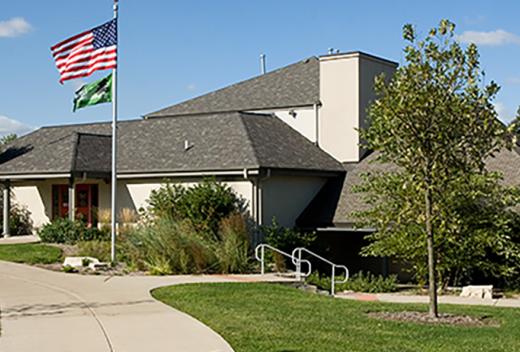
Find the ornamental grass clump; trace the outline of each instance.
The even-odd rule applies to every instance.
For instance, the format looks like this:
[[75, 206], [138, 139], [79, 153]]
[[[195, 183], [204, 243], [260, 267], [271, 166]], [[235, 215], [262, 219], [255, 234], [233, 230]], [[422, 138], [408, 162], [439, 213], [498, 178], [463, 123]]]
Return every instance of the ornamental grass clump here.
[[126, 262], [130, 267], [157, 275], [174, 274], [229, 273], [245, 272], [251, 268], [251, 254], [250, 233], [247, 222], [247, 218], [242, 208], [242, 201], [228, 186], [207, 178], [202, 183], [188, 187], [167, 183], [157, 190], [152, 191], [147, 208], [141, 212], [141, 221], [132, 228], [128, 228], [119, 236], [120, 246], [120, 259]]

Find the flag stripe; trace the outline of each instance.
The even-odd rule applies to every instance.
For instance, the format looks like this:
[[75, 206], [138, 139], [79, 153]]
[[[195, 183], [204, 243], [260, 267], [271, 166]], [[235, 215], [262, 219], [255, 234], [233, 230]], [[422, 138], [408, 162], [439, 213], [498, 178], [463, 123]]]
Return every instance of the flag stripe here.
[[51, 47], [51, 51], [54, 51], [67, 44], [71, 42], [76, 41], [81, 37], [87, 34], [91, 34], [91, 30], [87, 30], [89, 31], [85, 31], [72, 37], [62, 41], [59, 43]]
[[79, 40], [67, 45], [63, 47], [58, 50], [53, 51], [53, 55], [55, 58], [59, 56], [65, 55], [67, 54], [75, 48], [80, 47], [87, 43], [92, 42], [93, 38], [93, 36], [90, 32], [89, 34], [83, 37]]
[[97, 70], [103, 70], [117, 67], [117, 24], [116, 20], [112, 20], [103, 24], [88, 31], [83, 32], [59, 43], [51, 47], [51, 52], [54, 58], [56, 66], [60, 74], [60, 82], [62, 83], [67, 80], [88, 76]]
[[77, 71], [72, 74], [72, 72], [64, 75], [62, 77], [59, 82], [65, 82], [63, 81], [84, 77], [86, 77], [90, 75], [97, 70], [112, 69], [117, 67], [116, 64], [110, 63], [101, 63], [87, 70]]
[[93, 60], [103, 55], [108, 56], [115, 58], [116, 56], [116, 47], [107, 47], [109, 48], [99, 49], [95, 51], [91, 51], [74, 57], [73, 60], [69, 60], [57, 65], [57, 66], [61, 73], [63, 70], [71, 67], [76, 64], [88, 62], [89, 60]]
[[114, 60], [115, 55], [111, 56], [113, 57], [107, 56], [101, 56], [95, 59], [90, 61], [87, 63], [81, 63], [75, 64], [70, 67], [65, 68], [64, 70], [60, 72], [63, 76], [67, 73], [89, 68], [101, 62], [113, 62]]
[[84, 55], [94, 49], [92, 45], [88, 45], [81, 48], [79, 48], [72, 53], [68, 56], [56, 59], [56, 65], [58, 66], [77, 57], [77, 56]]

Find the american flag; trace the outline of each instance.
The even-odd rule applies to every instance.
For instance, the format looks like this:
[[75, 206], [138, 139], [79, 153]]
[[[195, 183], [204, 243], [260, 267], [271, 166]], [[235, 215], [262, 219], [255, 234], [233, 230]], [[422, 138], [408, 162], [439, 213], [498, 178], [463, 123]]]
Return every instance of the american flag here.
[[117, 21], [114, 19], [97, 27], [74, 36], [51, 47], [52, 54], [56, 62], [56, 65], [60, 73], [60, 82], [62, 83], [67, 80], [89, 76], [95, 71], [116, 68], [117, 64]]

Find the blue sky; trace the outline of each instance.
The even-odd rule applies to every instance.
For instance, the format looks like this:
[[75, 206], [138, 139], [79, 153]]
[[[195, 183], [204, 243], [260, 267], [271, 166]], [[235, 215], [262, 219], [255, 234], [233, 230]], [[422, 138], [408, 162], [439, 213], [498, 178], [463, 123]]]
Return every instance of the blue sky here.
[[[351, 1], [265, 0], [261, 1], [227, 0], [212, 1], [120, 0], [119, 106], [121, 119], [137, 118], [149, 112], [259, 74], [259, 54], [266, 53], [268, 70], [280, 67], [313, 55], [325, 54], [330, 46], [344, 51], [361, 50], [402, 63], [402, 49], [401, 28], [404, 23], [413, 23], [423, 35], [442, 18], [447, 18], [457, 23], [457, 32], [463, 40], [475, 41], [479, 44], [482, 65], [488, 79], [497, 81], [502, 87], [496, 102], [497, 109], [503, 120], [510, 120], [520, 102], [520, 20], [520, 2], [516, 1]], [[110, 120], [111, 114], [110, 103], [72, 112], [73, 91], [83, 83], [108, 74], [102, 71], [86, 79], [60, 85], [49, 47], [57, 42], [110, 19], [112, 15], [112, 0], [71, 1], [67, 0], [0, 1], [0, 135], [10, 132], [23, 133], [38, 126]]]

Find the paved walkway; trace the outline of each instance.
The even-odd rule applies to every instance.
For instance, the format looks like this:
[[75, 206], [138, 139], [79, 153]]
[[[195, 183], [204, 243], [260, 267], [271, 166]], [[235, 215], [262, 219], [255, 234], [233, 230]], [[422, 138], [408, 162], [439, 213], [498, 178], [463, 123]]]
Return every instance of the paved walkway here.
[[150, 289], [166, 285], [199, 282], [281, 281], [288, 280], [273, 276], [261, 277], [257, 275], [141, 277], [133, 276], [114, 277], [98, 276], [85, 276], [55, 272], [23, 265], [0, 261], [0, 321], [1, 327], [0, 352], [57, 352], [110, 351], [125, 352], [164, 351], [187, 352], [228, 352], [233, 350], [220, 336], [198, 321], [153, 299], [149, 293]]
[[[395, 303], [428, 303], [428, 296], [420, 295], [404, 295], [387, 293], [375, 294], [349, 293], [341, 293], [335, 296], [339, 298], [366, 301], [375, 301]], [[515, 307], [520, 308], [520, 299], [510, 299], [506, 298], [496, 299], [482, 299], [453, 296], [439, 296], [439, 303], [444, 304], [473, 305], [493, 306], [500, 307]]]
[[15, 236], [7, 237], [2, 237], [0, 234], [0, 245], [5, 244], [14, 244], [29, 243], [33, 243], [40, 242], [40, 238], [38, 236], [34, 235]]

